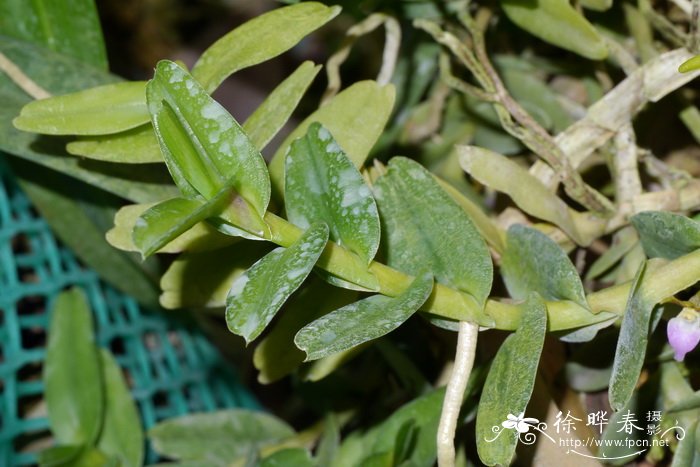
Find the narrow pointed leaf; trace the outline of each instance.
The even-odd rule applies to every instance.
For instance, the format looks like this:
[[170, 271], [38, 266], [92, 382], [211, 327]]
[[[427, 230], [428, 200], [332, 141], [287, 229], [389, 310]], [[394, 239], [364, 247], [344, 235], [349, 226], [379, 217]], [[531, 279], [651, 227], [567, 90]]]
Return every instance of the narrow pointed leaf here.
[[70, 154], [100, 161], [130, 164], [163, 163], [163, 158], [152, 124], [147, 124], [122, 132], [109, 135], [104, 135], [80, 138], [67, 144], [66, 149]]
[[565, 0], [501, 0], [501, 4], [507, 17], [517, 25], [535, 36], [552, 44], [593, 60], [605, 59], [608, 53], [607, 47], [603, 39], [591, 24]]
[[609, 390], [609, 398], [612, 408], [616, 411], [621, 410], [630, 400], [637, 384], [644, 361], [646, 353], [652, 313], [655, 304], [651, 302], [645, 296], [644, 276], [646, 263], [642, 263], [632, 284], [623, 319], [617, 344]]
[[583, 307], [588, 308], [583, 285], [576, 269], [564, 251], [544, 233], [532, 228], [517, 224], [509, 229], [507, 235], [507, 247], [502, 259], [501, 271], [507, 288], [512, 298], [517, 299], [525, 299], [531, 291], [537, 292], [546, 300], [569, 300]]
[[[509, 414], [517, 416], [525, 411], [533, 390], [547, 326], [547, 310], [544, 302], [537, 293], [532, 293], [521, 306], [522, 318], [517, 331], [506, 338], [493, 361], [485, 382], [477, 411], [476, 428], [476, 441], [478, 453], [482, 462], [487, 465], [510, 465], [518, 440], [518, 431], [506, 429], [500, 424], [506, 420]], [[499, 428], [498, 433], [493, 428]]]
[[145, 82], [123, 82], [105, 85], [77, 92], [34, 101], [24, 106], [19, 115], [13, 122], [16, 128], [25, 131], [56, 135], [100, 135], [120, 132], [134, 128], [148, 121], [149, 116], [145, 98]]
[[667, 259], [674, 259], [694, 251], [700, 247], [700, 223], [683, 215], [662, 211], [646, 211], [635, 215], [630, 220], [639, 234], [644, 251], [649, 258], [661, 257]]
[[179, 198], [169, 199], [150, 208], [137, 219], [132, 234], [134, 244], [144, 257], [149, 256], [200, 222], [219, 214], [231, 200], [234, 194], [231, 189], [225, 189], [209, 201], [204, 201]]
[[285, 448], [274, 453], [264, 458], [259, 465], [262, 467], [286, 467], [290, 466], [301, 467], [315, 467], [317, 465], [312, 459], [308, 450], [304, 448]]
[[147, 86], [148, 103], [155, 129], [167, 164], [176, 182], [186, 196], [192, 195], [193, 188], [209, 200], [224, 187], [234, 187], [255, 209], [262, 216], [266, 210], [270, 197], [270, 183], [266, 165], [259, 152], [251, 143], [239, 125], [227, 111], [207, 94], [204, 90], [184, 69], [171, 61], [162, 61], [157, 65], [155, 77]]
[[394, 298], [379, 295], [375, 295], [338, 309], [308, 324], [297, 333], [294, 340], [296, 345], [307, 354], [307, 361], [314, 360], [349, 349], [389, 333], [397, 328], [410, 317], [425, 303], [433, 288], [433, 280], [431, 275], [425, 274], [416, 278], [405, 292]]
[[338, 6], [328, 7], [318, 2], [306, 2], [299, 4], [273, 10], [248, 21], [219, 39], [204, 52], [192, 69], [192, 74], [210, 94], [229, 76], [237, 71], [271, 59], [290, 49], [306, 36], [336, 16], [341, 11]]
[[306, 118], [299, 126], [290, 133], [275, 153], [270, 164], [270, 173], [276, 197], [281, 200], [284, 194], [284, 162], [285, 156], [293, 141], [303, 136], [312, 122], [318, 122], [328, 129], [356, 167], [361, 167], [384, 129], [393, 108], [395, 93], [393, 85], [379, 86], [375, 81], [361, 81], [347, 88]]
[[587, 213], [579, 213], [571, 209], [539, 180], [512, 160], [494, 152], [473, 146], [456, 146], [462, 168], [479, 182], [500, 192], [507, 194], [520, 209], [535, 217], [549, 221], [559, 227], [579, 245], [588, 245], [596, 238], [603, 234], [606, 223], [605, 219], [599, 219]]
[[258, 150], [262, 150], [274, 137], [289, 119], [308, 88], [322, 67], [307, 60], [272, 91], [265, 100], [242, 125], [243, 129], [247, 134], [252, 143]]
[[493, 268], [488, 248], [469, 217], [439, 185], [431, 174], [419, 164], [406, 158], [396, 157], [391, 160], [386, 174], [380, 177], [374, 184], [374, 191], [379, 208], [387, 243], [386, 256], [389, 265], [414, 276], [425, 270], [432, 271], [437, 282], [456, 288], [472, 296], [482, 309], [491, 288]]
[[239, 409], [230, 409], [209, 413], [195, 414], [169, 419], [160, 423], [150, 430], [148, 435], [154, 449], [160, 455], [177, 460], [200, 462], [196, 465], [229, 465], [246, 458], [251, 450], [258, 451], [261, 447], [275, 443], [294, 434], [294, 430], [280, 419], [265, 413]]
[[53, 306], [44, 371], [45, 397], [47, 406], [49, 425], [54, 438], [61, 444], [78, 445], [90, 445], [96, 440], [102, 425], [103, 407], [103, 386], [98, 353], [94, 338], [92, 316], [86, 296], [82, 290], [75, 288], [59, 294]]
[[277, 248], [257, 262], [244, 274], [234, 281], [228, 295], [226, 309], [226, 320], [230, 331], [245, 338], [247, 343], [255, 339], [262, 332], [292, 293], [298, 288], [311, 271], [322, 252], [328, 240], [328, 227], [321, 223], [311, 227], [293, 244], [287, 248]]
[[309, 128], [307, 134], [293, 143], [286, 157], [285, 205], [289, 220], [299, 227], [307, 228], [316, 221], [324, 221], [329, 227], [331, 240], [358, 254], [365, 262], [369, 263], [378, 249], [380, 237], [380, 224], [376, 204], [370, 190], [361, 175], [328, 131], [318, 123], [313, 123]]
[[97, 448], [112, 459], [118, 459], [121, 466], [135, 467], [143, 464], [145, 440], [139, 413], [125, 380], [121, 369], [112, 355], [102, 348], [100, 355], [101, 359], [101, 365], [105, 387], [105, 409], [104, 424], [97, 444]]

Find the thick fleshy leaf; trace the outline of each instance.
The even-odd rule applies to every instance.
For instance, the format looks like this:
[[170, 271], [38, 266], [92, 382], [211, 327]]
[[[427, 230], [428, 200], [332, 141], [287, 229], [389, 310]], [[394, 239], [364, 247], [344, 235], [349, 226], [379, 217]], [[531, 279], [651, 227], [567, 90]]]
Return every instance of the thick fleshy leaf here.
[[147, 210], [136, 220], [132, 235], [134, 244], [144, 257], [151, 255], [197, 224], [209, 218], [220, 214], [231, 201], [235, 194], [232, 189], [225, 189], [208, 201], [180, 198], [174, 198], [155, 205]]
[[243, 242], [239, 244], [200, 253], [186, 253], [178, 256], [163, 275], [161, 281], [162, 293], [160, 297], [160, 305], [167, 309], [174, 309], [186, 307], [207, 308], [223, 307], [226, 303], [226, 298], [232, 282], [246, 271], [257, 260], [270, 250], [269, 244], [261, 242]]
[[104, 402], [102, 378], [99, 361], [99, 355], [94, 338], [92, 316], [86, 296], [81, 289], [75, 288], [59, 294], [53, 305], [44, 371], [45, 394], [49, 423], [54, 438], [61, 444], [78, 445], [90, 445], [96, 440], [102, 426]]
[[270, 164], [270, 174], [276, 199], [282, 199], [284, 192], [284, 160], [291, 143], [305, 134], [312, 122], [318, 122], [328, 129], [356, 167], [360, 168], [364, 163], [372, 148], [382, 133], [393, 108], [395, 93], [393, 85], [379, 86], [375, 81], [361, 81], [347, 88], [306, 118], [297, 128], [290, 133], [275, 153]]
[[660, 257], [667, 259], [674, 259], [694, 251], [700, 247], [700, 223], [694, 220], [682, 215], [664, 211], [646, 211], [635, 215], [630, 219], [638, 233], [646, 255], [650, 258]]
[[556, 46], [569, 50], [589, 59], [598, 60], [605, 59], [608, 53], [607, 47], [603, 39], [591, 24], [565, 0], [501, 0], [501, 5], [508, 18], [521, 28], [538, 37]]
[[617, 344], [609, 390], [609, 399], [612, 407], [616, 412], [625, 407], [630, 400], [637, 384], [646, 354], [651, 318], [655, 303], [650, 302], [644, 295], [644, 278], [646, 262], [639, 269], [632, 284], [623, 319]]
[[253, 206], [260, 216], [264, 214], [270, 198], [270, 183], [265, 162], [259, 152], [251, 143], [239, 125], [225, 109], [207, 94], [203, 88], [181, 67], [171, 61], [161, 61], [157, 66], [155, 75], [147, 87], [147, 98], [155, 129], [167, 164], [175, 181], [186, 196], [191, 195], [193, 188], [209, 200], [223, 188], [232, 186]]
[[532, 228], [517, 224], [508, 229], [507, 240], [507, 247], [502, 259], [501, 271], [507, 288], [512, 298], [517, 299], [525, 299], [532, 292], [537, 292], [546, 300], [569, 300], [583, 307], [588, 308], [583, 285], [576, 269], [564, 251], [544, 233]]
[[98, 68], [107, 69], [107, 57], [98, 14], [93, 0], [75, 0], [67, 2], [7, 0], [0, 3], [0, 31], [5, 35], [46, 47], [58, 53], [70, 56]]
[[288, 219], [297, 226], [307, 228], [315, 222], [322, 221], [329, 226], [331, 240], [356, 253], [369, 264], [378, 249], [380, 238], [380, 224], [376, 204], [370, 190], [360, 173], [340, 147], [328, 130], [318, 123], [313, 123], [309, 128], [307, 134], [293, 143], [286, 157], [285, 186], [285, 203]]
[[[64, 173], [134, 202], [153, 202], [177, 196], [177, 190], [172, 184], [172, 180], [165, 169], [159, 166], [144, 166], [135, 174], [133, 168], [117, 164], [109, 164], [98, 161], [80, 160], [65, 153], [65, 142], [59, 139], [49, 138], [15, 129], [11, 122], [31, 99], [4, 74], [0, 73], [0, 121], [0, 150], [60, 172]], [[51, 93], [62, 94], [116, 81], [114, 76], [73, 59], [27, 43], [0, 36], [0, 50], [28, 76]]]
[[76, 445], [58, 445], [46, 449], [40, 452], [38, 457], [39, 465], [41, 467], [61, 467], [65, 466], [78, 457], [85, 448], [84, 446]]
[[100, 355], [104, 386], [105, 401], [104, 424], [97, 445], [100, 450], [111, 458], [119, 460], [119, 465], [127, 467], [136, 467], [141, 466], [143, 462], [145, 441], [139, 413], [120, 368], [113, 356], [107, 351], [102, 349]]
[[300, 4], [273, 10], [244, 23], [218, 40], [204, 52], [192, 69], [192, 74], [208, 92], [212, 92], [229, 76], [237, 71], [271, 59], [290, 49], [306, 36], [336, 16], [341, 11], [338, 6], [328, 7], [318, 2], [305, 2]]
[[263, 102], [244, 123], [242, 126], [252, 143], [260, 151], [266, 146], [285, 124], [291, 116], [294, 110], [310, 85], [320, 70], [321, 66], [316, 66], [311, 61], [306, 61], [272, 91]]
[[501, 424], [507, 420], [508, 415], [517, 415], [524, 413], [530, 399], [534, 385], [547, 327], [547, 310], [544, 302], [537, 293], [532, 293], [521, 306], [522, 312], [521, 322], [516, 332], [508, 336], [498, 351], [492, 363], [483, 388], [477, 412], [476, 427], [476, 441], [478, 453], [482, 462], [487, 465], [510, 465], [518, 440], [518, 431], [504, 428]]
[[405, 292], [394, 298], [379, 295], [375, 295], [338, 309], [306, 325], [295, 335], [294, 343], [307, 354], [307, 361], [314, 360], [349, 349], [389, 333], [397, 328], [410, 317], [425, 303], [433, 288], [433, 280], [431, 274], [425, 274], [416, 278]]
[[66, 150], [70, 154], [100, 161], [130, 164], [163, 163], [163, 158], [152, 124], [147, 124], [119, 133], [90, 137], [83, 137], [66, 145]]
[[100, 135], [120, 132], [137, 127], [148, 121], [149, 115], [145, 97], [145, 82], [121, 82], [92, 88], [74, 93], [56, 96], [31, 102], [23, 107], [18, 117], [13, 120], [13, 124], [20, 130], [53, 135]]
[[329, 233], [328, 227], [321, 223], [311, 227], [293, 244], [287, 248], [277, 248], [257, 262], [247, 271], [233, 282], [227, 298], [226, 319], [230, 331], [243, 337], [248, 343], [256, 338], [266, 327], [284, 303], [301, 284], [311, 271], [326, 245]]
[[294, 336], [305, 325], [322, 316], [334, 310], [347, 305], [357, 299], [357, 292], [336, 289], [319, 280], [310, 280], [286, 306], [282, 315], [262, 341], [256, 346], [253, 358], [254, 366], [259, 370], [258, 381], [264, 384], [270, 383], [278, 380], [290, 373], [304, 361], [306, 355], [294, 343]]
[[280, 419], [265, 413], [239, 409], [231, 409], [210, 413], [195, 414], [169, 419], [160, 423], [150, 430], [148, 434], [154, 450], [163, 456], [177, 460], [190, 461], [198, 461], [204, 464], [227, 466], [238, 460], [245, 459], [251, 450], [258, 451], [261, 447], [277, 442], [294, 434], [294, 430]]
[[493, 268], [488, 248], [469, 217], [438, 184], [430, 173], [419, 164], [406, 158], [396, 157], [391, 160], [387, 173], [374, 182], [374, 191], [379, 208], [386, 238], [386, 257], [389, 265], [414, 276], [426, 270], [432, 271], [436, 281], [470, 294], [482, 309], [491, 288]]

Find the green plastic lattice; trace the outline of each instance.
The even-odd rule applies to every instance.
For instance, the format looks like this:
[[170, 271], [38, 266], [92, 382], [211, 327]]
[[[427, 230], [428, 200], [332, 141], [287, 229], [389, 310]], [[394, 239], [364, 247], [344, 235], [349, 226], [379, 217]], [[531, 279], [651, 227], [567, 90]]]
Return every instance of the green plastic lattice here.
[[[46, 332], [53, 301], [59, 292], [70, 285], [81, 286], [89, 297], [94, 316], [99, 344], [111, 350], [131, 381], [133, 395], [138, 404], [145, 430], [164, 419], [192, 412], [211, 411], [219, 408], [238, 407], [258, 408], [257, 402], [240, 384], [232, 370], [195, 326], [160, 313], [143, 310], [134, 300], [118, 292], [100, 280], [95, 272], [81, 266], [70, 252], [59, 245], [46, 222], [35, 214], [28, 199], [20, 190], [0, 154], [0, 466], [32, 465], [36, 460], [36, 452], [46, 446], [49, 433], [42, 397], [42, 363], [45, 357]], [[156, 455], [149, 451], [148, 460], [153, 461]]]

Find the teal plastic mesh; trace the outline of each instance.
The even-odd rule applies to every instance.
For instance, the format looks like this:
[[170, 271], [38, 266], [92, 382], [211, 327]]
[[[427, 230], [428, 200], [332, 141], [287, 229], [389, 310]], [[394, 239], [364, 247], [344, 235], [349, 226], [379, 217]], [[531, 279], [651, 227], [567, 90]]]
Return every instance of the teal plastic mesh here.
[[[69, 286], [81, 286], [89, 297], [94, 316], [99, 344], [111, 350], [128, 377], [146, 429], [161, 420], [184, 414], [233, 407], [259, 408], [257, 402], [241, 385], [233, 371], [198, 329], [190, 323], [179, 320], [162, 313], [143, 310], [134, 300], [120, 293], [101, 281], [95, 273], [79, 264], [73, 255], [59, 244], [45, 221], [38, 217], [27, 198], [20, 190], [0, 154], [0, 466], [30, 465], [36, 462], [36, 453], [50, 443], [45, 406], [43, 402], [42, 366], [45, 356], [46, 332], [53, 301], [59, 292]], [[149, 451], [147, 457], [149, 462], [155, 460], [155, 454]]]

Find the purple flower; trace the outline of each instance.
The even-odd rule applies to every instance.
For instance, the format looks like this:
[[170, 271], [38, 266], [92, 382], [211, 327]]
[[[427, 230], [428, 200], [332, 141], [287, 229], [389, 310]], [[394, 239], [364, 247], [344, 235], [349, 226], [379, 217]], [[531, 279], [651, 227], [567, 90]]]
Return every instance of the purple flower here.
[[669, 320], [667, 326], [667, 334], [669, 342], [675, 353], [674, 359], [681, 362], [686, 354], [694, 349], [700, 341], [700, 314], [691, 308], [684, 308], [677, 316]]

